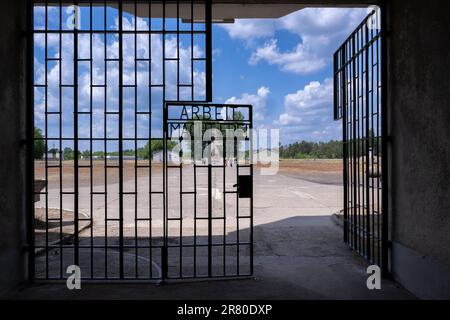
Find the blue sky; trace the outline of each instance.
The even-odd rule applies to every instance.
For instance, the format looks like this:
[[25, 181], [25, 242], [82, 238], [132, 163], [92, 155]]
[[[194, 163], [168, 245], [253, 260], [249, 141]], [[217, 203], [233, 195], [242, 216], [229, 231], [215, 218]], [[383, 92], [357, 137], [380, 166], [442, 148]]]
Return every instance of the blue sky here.
[[318, 141], [327, 141], [331, 139], [340, 139], [341, 127], [340, 122], [334, 122], [332, 116], [332, 75], [333, 71], [332, 60], [333, 53], [346, 38], [357, 26], [367, 14], [367, 9], [319, 8], [311, 8], [298, 11], [279, 19], [238, 20], [234, 24], [214, 26], [214, 99], [221, 102], [245, 102], [254, 104], [256, 128], [280, 128], [280, 141], [285, 144], [301, 140]]
[[[214, 24], [213, 29], [213, 101], [220, 103], [251, 103], [254, 107], [254, 127], [259, 128], [279, 128], [281, 144], [286, 144], [301, 140], [324, 141], [340, 138], [341, 126], [332, 120], [332, 55], [342, 42], [366, 15], [367, 9], [341, 9], [322, 8], [301, 10], [280, 19], [237, 20], [234, 24]], [[73, 37], [69, 33], [62, 36], [62, 61], [47, 61], [47, 79], [48, 85], [47, 99], [43, 88], [35, 88], [35, 125], [44, 129], [45, 100], [49, 111], [58, 111], [60, 99], [63, 111], [61, 118], [63, 137], [71, 137], [73, 133], [73, 89], [65, 87], [59, 95], [59, 73], [61, 68], [61, 84], [73, 84]], [[92, 98], [90, 94], [90, 83], [104, 84], [104, 45], [106, 40], [108, 57], [117, 57], [117, 37], [97, 35], [93, 38], [93, 76], [91, 80], [89, 62], [79, 62], [79, 111], [88, 111], [91, 98], [93, 102], [93, 137], [104, 138], [103, 110], [105, 101], [103, 88], [93, 88]], [[137, 69], [138, 109], [144, 111], [149, 109], [148, 97], [149, 69], [151, 70], [153, 84], [161, 82], [162, 68], [162, 42], [160, 36], [154, 35], [151, 39], [152, 64], [139, 63]], [[134, 131], [134, 88], [124, 88], [124, 136], [132, 139]], [[134, 84], [134, 38], [124, 37], [124, 84]], [[35, 84], [45, 83], [44, 36], [35, 34]], [[108, 71], [107, 106], [110, 111], [117, 110], [117, 63], [111, 61], [107, 66]], [[162, 91], [158, 88], [154, 88], [152, 103], [152, 136], [160, 135]], [[190, 43], [187, 36], [180, 47], [181, 67], [180, 81], [190, 74]], [[195, 79], [194, 88], [196, 99], [204, 94], [205, 81], [204, 64], [199, 63], [194, 66]], [[47, 120], [47, 137], [59, 138], [59, 115], [48, 115]], [[47, 39], [47, 57], [58, 57], [59, 35], [49, 35]], [[149, 118], [141, 114], [137, 122], [138, 134], [140, 138], [148, 137]], [[138, 39], [138, 56], [148, 58], [149, 37], [144, 35]], [[117, 116], [109, 115], [106, 127], [107, 137], [117, 137]], [[59, 8], [49, 8], [48, 27], [56, 30], [59, 26]], [[79, 39], [79, 58], [89, 58], [89, 36]], [[46, 12], [41, 8], [35, 8], [35, 29], [43, 28]], [[81, 137], [89, 137], [89, 118], [81, 116], [79, 132]], [[111, 7], [108, 11], [107, 26], [112, 29], [117, 28], [117, 11]], [[93, 13], [94, 25], [101, 29], [103, 25], [103, 11], [97, 8]], [[176, 40], [169, 37], [166, 41], [166, 54], [172, 52], [176, 56]], [[194, 45], [194, 57], [204, 57], [204, 47], [199, 40]], [[89, 12], [82, 8], [81, 28], [88, 28]], [[134, 29], [134, 19], [131, 15], [123, 19], [124, 29]], [[176, 69], [166, 65], [166, 79], [172, 79]], [[137, 19], [138, 29], [146, 29], [148, 25], [146, 19]], [[181, 93], [180, 100], [192, 100], [189, 90]], [[88, 143], [80, 142], [80, 150], [88, 149]], [[109, 142], [109, 151], [116, 149], [116, 142]], [[102, 143], [94, 144], [94, 150], [102, 149]], [[56, 139], [48, 142], [50, 147], [59, 143]], [[173, 86], [168, 86], [167, 92], [174, 92]], [[63, 7], [63, 22], [67, 16]], [[69, 140], [65, 145], [72, 146]]]

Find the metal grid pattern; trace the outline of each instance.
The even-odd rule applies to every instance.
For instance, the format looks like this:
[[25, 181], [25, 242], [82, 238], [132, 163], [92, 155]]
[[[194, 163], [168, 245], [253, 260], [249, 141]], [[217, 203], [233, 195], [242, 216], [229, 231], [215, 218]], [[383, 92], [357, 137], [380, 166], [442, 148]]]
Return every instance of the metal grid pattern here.
[[[211, 101], [211, 6], [207, 1], [31, 1], [29, 12], [31, 42], [33, 50], [29, 52], [33, 114], [31, 120], [40, 133], [34, 134], [31, 164], [35, 203], [30, 214], [32, 229], [29, 235], [30, 249], [30, 279], [63, 279], [67, 277], [66, 267], [73, 264], [80, 266], [82, 279], [161, 279], [162, 251], [164, 244], [164, 207], [154, 204], [165, 202], [162, 164], [152, 162], [154, 145], [163, 144], [163, 102], [169, 100]], [[69, 28], [73, 6], [79, 6], [78, 27]], [[43, 180], [43, 189], [37, 188], [36, 180]], [[44, 149], [43, 155], [37, 155], [39, 145]]]
[[337, 51], [334, 56], [334, 114], [335, 120], [342, 120], [343, 127], [344, 183], [344, 239], [347, 244], [362, 256], [370, 263], [382, 266], [385, 271], [387, 264], [387, 241], [386, 232], [387, 228], [386, 187], [386, 173], [385, 124], [386, 120], [385, 107], [384, 81], [385, 72], [382, 65], [383, 47], [381, 28], [370, 27], [374, 25], [380, 25], [380, 16], [374, 11], [362, 22]]
[[[252, 153], [252, 107], [248, 105], [232, 105], [179, 102], [166, 104], [165, 113], [165, 164], [166, 219], [167, 263], [163, 272], [168, 279], [205, 278], [217, 278], [251, 276], [253, 272], [253, 193], [251, 188], [245, 197], [240, 189], [240, 177], [245, 176], [251, 182], [253, 176]], [[175, 160], [168, 156], [172, 152], [168, 141], [176, 142], [178, 146], [176, 153], [180, 158]], [[192, 154], [196, 143], [201, 143], [201, 154]], [[194, 126], [198, 124], [201, 138], [195, 136]], [[236, 130], [234, 135], [228, 134], [227, 130]], [[208, 134], [207, 130], [215, 130]]]

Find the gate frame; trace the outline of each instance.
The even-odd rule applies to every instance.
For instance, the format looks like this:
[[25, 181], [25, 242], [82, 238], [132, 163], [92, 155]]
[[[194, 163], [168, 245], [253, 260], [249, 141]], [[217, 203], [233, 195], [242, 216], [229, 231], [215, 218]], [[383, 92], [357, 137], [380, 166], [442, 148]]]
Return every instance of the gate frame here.
[[[36, 85], [34, 81], [34, 37], [36, 33], [47, 34], [51, 33], [62, 34], [66, 31], [62, 29], [62, 20], [58, 30], [36, 30], [34, 26], [34, 9], [37, 4], [41, 4], [47, 8], [53, 5], [57, 6], [66, 5], [65, 1], [50, 1], [28, 0], [26, 7], [26, 28], [25, 32], [26, 38], [26, 105], [27, 115], [25, 120], [26, 130], [26, 138], [24, 142], [26, 146], [26, 199], [25, 208], [26, 212], [27, 264], [27, 279], [28, 283], [41, 282], [58, 282], [65, 281], [65, 278], [51, 278], [47, 275], [42, 278], [36, 278], [35, 229], [35, 213], [34, 196], [39, 193], [34, 190], [35, 173], [34, 154], [34, 117], [35, 107], [34, 90]], [[119, 278], [82, 278], [90, 282], [160, 282], [162, 278], [154, 278], [124, 277], [123, 256], [124, 245], [123, 226], [123, 169], [123, 125], [122, 121], [123, 113], [123, 90], [125, 86], [123, 82], [123, 35], [128, 32], [122, 28], [123, 19], [118, 19], [118, 29], [113, 31], [119, 38], [118, 60], [119, 80], [118, 102], [119, 132], [119, 198], [119, 238], [120, 274]], [[164, 21], [166, 5], [177, 5], [177, 19], [182, 19], [179, 15], [179, 5], [190, 4], [192, 16], [195, 5], [200, 5], [204, 6], [204, 20], [199, 21], [204, 25], [205, 45], [204, 59], [191, 57], [191, 61], [196, 60], [205, 60], [205, 90], [204, 99], [194, 100], [200, 103], [206, 103], [212, 101], [212, 0], [160, 0], [163, 10], [163, 21]], [[78, 37], [80, 33], [87, 34], [102, 33], [107, 34], [109, 30], [92, 30], [92, 15], [90, 15], [91, 27], [88, 31], [75, 28], [69, 33], [73, 34], [74, 50], [74, 76], [74, 88], [78, 88], [78, 62], [85, 59], [78, 59]], [[107, 4], [112, 3], [117, 5], [118, 16], [122, 17], [124, 3], [139, 5], [140, 4], [153, 4], [153, 0], [115, 0], [111, 1], [103, 0], [98, 1], [92, 0], [85, 1], [73, 0], [66, 4], [73, 5], [85, 4], [91, 7], [93, 3]], [[78, 128], [77, 124], [79, 112], [74, 113], [74, 137], [74, 155], [78, 152], [77, 144], [79, 140], [77, 133]], [[74, 190], [78, 190], [78, 157], [74, 157], [74, 185]], [[79, 218], [78, 201], [75, 199], [74, 215], [74, 230], [78, 229]], [[163, 37], [163, 52], [165, 48], [165, 34], [171, 32], [166, 29], [164, 22], [161, 33]], [[74, 263], [78, 264], [78, 244], [73, 246], [74, 256]], [[74, 90], [74, 106], [79, 107], [77, 100], [78, 90]], [[74, 234], [74, 243], [78, 243], [78, 233]], [[142, 30], [131, 30], [132, 34], [137, 35]], [[192, 28], [190, 32], [191, 36], [199, 31]], [[154, 138], [150, 136], [149, 140], [163, 140], [163, 138]], [[165, 101], [164, 97], [161, 106], [164, 111]], [[163, 65], [165, 65], [166, 57], [163, 53]], [[193, 26], [195, 22], [192, 18], [189, 23]], [[150, 36], [154, 33], [150, 30], [146, 33]], [[194, 78], [192, 78], [192, 89], [194, 86]], [[74, 200], [78, 193], [74, 191]], [[178, 36], [183, 31], [177, 30]], [[164, 93], [166, 84], [163, 80]], [[47, 242], [45, 250], [49, 250]], [[161, 258], [161, 264], [166, 262]], [[163, 70], [163, 79], [166, 77]], [[48, 261], [45, 268], [48, 270]], [[161, 245], [161, 251], [165, 248]], [[178, 89], [181, 84], [177, 83]], [[191, 46], [195, 46], [192, 41]], [[195, 73], [192, 68], [191, 73]], [[105, 135], [104, 140], [108, 140]]]
[[[380, 101], [381, 123], [381, 150], [382, 154], [381, 159], [381, 198], [382, 214], [381, 237], [381, 254], [380, 256], [381, 262], [380, 266], [383, 278], [390, 278], [390, 252], [391, 244], [389, 226], [390, 226], [389, 203], [389, 186], [391, 182], [389, 176], [389, 149], [391, 140], [389, 134], [389, 107], [388, 109], [389, 97], [388, 75], [389, 69], [389, 45], [388, 40], [389, 36], [388, 25], [388, 4], [386, 0], [382, 0], [374, 2], [379, 8], [380, 28], [378, 35], [381, 47], [379, 59], [381, 76], [381, 97]], [[346, 77], [339, 75], [343, 69], [345, 71], [345, 62], [346, 58], [343, 54], [341, 61], [338, 61], [339, 53], [345, 45], [363, 25], [367, 23], [368, 19], [377, 12], [373, 11], [366, 16], [362, 22], [358, 26], [334, 53], [334, 120], [343, 120], [342, 131], [343, 141], [346, 141], [346, 113], [339, 110], [344, 108], [343, 101], [347, 98], [339, 98], [336, 93], [342, 89], [337, 87], [337, 76], [341, 79]], [[343, 176], [344, 195], [343, 198], [344, 208], [343, 239], [345, 243], [352, 247], [347, 236], [348, 223], [346, 223], [348, 213], [347, 172], [347, 144], [343, 142]], [[368, 45], [365, 42], [363, 49]], [[352, 58], [347, 60], [354, 60], [353, 55]], [[341, 63], [341, 68], [337, 70]], [[346, 91], [341, 91], [345, 95]]]
[[[224, 271], [224, 275], [213, 275], [211, 271], [212, 263], [211, 264], [212, 234], [212, 201], [211, 171], [214, 166], [209, 162], [207, 166], [208, 170], [208, 276], [197, 276], [194, 265], [194, 276], [183, 276], [181, 270], [178, 277], [169, 277], [168, 274], [168, 220], [168, 171], [169, 167], [167, 157], [168, 146], [167, 146], [169, 130], [168, 125], [170, 121], [176, 119], [169, 119], [169, 106], [196, 106], [221, 107], [247, 108], [249, 113], [247, 120], [241, 121], [248, 126], [250, 138], [249, 151], [249, 164], [242, 167], [249, 167], [249, 175], [253, 184], [254, 171], [253, 154], [253, 106], [246, 104], [225, 104], [208, 102], [188, 101], [165, 101], [163, 115], [164, 119], [163, 124], [163, 143], [164, 147], [163, 151], [164, 163], [163, 167], [164, 201], [164, 239], [162, 263], [162, 282], [173, 280], [201, 279], [208, 280], [233, 279], [239, 279], [253, 277], [254, 273], [254, 234], [253, 230], [254, 218], [254, 197], [253, 186], [251, 190], [249, 214], [248, 218], [250, 222], [249, 227], [249, 244], [241, 243], [238, 235], [236, 240], [237, 250], [237, 260], [236, 264], [237, 270], [236, 274], [227, 275], [225, 272], [225, 264], [223, 265]], [[242, 275], [239, 270], [239, 245], [248, 245], [250, 252], [249, 260], [250, 266], [250, 272]], [[232, 125], [240, 123], [238, 121], [222, 120], [206, 120], [205, 123], [219, 123], [223, 121]], [[237, 163], [236, 171], [237, 179], [239, 176], [239, 166]], [[239, 219], [238, 217], [236, 231], [239, 235]], [[235, 192], [237, 201], [239, 201], [239, 191]], [[239, 206], [237, 203], [237, 215], [239, 215]], [[224, 188], [223, 197], [228, 192]], [[225, 248], [222, 256], [226, 257]], [[179, 248], [184, 248], [181, 243]], [[225, 152], [225, 146], [223, 146], [223, 152]], [[183, 214], [180, 207], [180, 215]], [[180, 123], [184, 119], [179, 119]], [[226, 220], [224, 215], [224, 225]], [[194, 244], [194, 249], [198, 246]], [[238, 185], [238, 181], [236, 181], [236, 186]], [[180, 263], [180, 269], [183, 264]], [[224, 160], [226, 155], [223, 155]], [[224, 247], [227, 245], [223, 243]]]

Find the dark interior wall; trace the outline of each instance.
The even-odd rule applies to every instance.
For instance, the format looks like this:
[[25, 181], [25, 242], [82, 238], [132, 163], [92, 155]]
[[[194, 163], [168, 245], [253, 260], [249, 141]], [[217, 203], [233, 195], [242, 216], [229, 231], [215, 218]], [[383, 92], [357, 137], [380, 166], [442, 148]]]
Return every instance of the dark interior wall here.
[[[390, 2], [390, 58], [389, 62], [390, 74], [389, 88], [390, 132], [392, 139], [390, 148], [391, 162], [390, 174], [392, 178], [390, 192], [392, 239], [394, 243], [393, 252], [393, 269], [397, 277], [401, 279], [403, 274], [410, 273], [409, 278], [415, 279], [431, 277], [425, 282], [436, 282], [445, 291], [450, 290], [449, 277], [445, 278], [445, 268], [450, 266], [450, 36], [450, 20], [448, 14], [450, 10], [450, 1], [442, 0], [425, 1], [413, 0], [406, 1], [394, 0]], [[442, 275], [438, 276], [437, 271], [422, 264], [439, 265]]]
[[25, 51], [26, 39], [23, 33], [26, 29], [26, 9], [25, 0], [9, 1], [7, 5], [3, 5], [0, 11], [0, 111], [0, 254], [0, 296], [15, 287], [25, 279], [26, 273], [25, 267], [26, 257], [24, 250], [26, 239], [24, 183], [25, 169], [25, 149], [21, 142], [24, 137], [26, 96], [25, 91], [25, 74], [26, 66]]
[[392, 143], [392, 166], [391, 175], [395, 182], [392, 190], [393, 240], [450, 265], [450, 36], [450, 20], [448, 16], [450, 9], [450, 2], [445, 0], [422, 1], [410, 0], [392, 2], [391, 31], [390, 41], [391, 55], [390, 65], [391, 73], [390, 99]]

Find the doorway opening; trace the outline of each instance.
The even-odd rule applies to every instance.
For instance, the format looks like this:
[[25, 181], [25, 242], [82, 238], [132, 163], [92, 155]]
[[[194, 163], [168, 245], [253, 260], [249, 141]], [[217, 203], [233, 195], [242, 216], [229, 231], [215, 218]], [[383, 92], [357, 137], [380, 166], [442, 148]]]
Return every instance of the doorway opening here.
[[[213, 28], [213, 70], [220, 73], [220, 79], [214, 78], [214, 98], [225, 103], [252, 103], [254, 112], [254, 127], [264, 130], [279, 129], [279, 143], [255, 140], [254, 158], [266, 153], [277, 153], [279, 157], [277, 174], [269, 175], [263, 172], [266, 166], [259, 163], [255, 166], [254, 183], [255, 201], [254, 216], [255, 272], [269, 277], [269, 272], [293, 275], [299, 270], [311, 276], [313, 270], [319, 274], [328, 274], [330, 282], [336, 281], [336, 276], [348, 277], [346, 266], [351, 269], [349, 257], [356, 253], [364, 259], [353, 260], [354, 272], [366, 271], [360, 265], [377, 265], [387, 274], [388, 266], [387, 201], [386, 128], [384, 50], [380, 7], [364, 8], [302, 8], [279, 18], [261, 19], [237, 19]], [[292, 278], [307, 281], [313, 281], [297, 275]], [[228, 86], [220, 86], [224, 77]], [[334, 268], [340, 269], [333, 275]]]
[[[68, 3], [35, 1], [32, 7], [33, 67], [34, 152], [29, 164], [33, 167], [34, 207], [30, 213], [31, 218], [30, 279], [67, 279], [67, 267], [74, 265], [80, 268], [82, 280], [154, 280], [250, 276], [253, 272], [252, 225], [252, 164], [249, 160], [251, 145], [249, 134], [252, 124], [251, 105], [222, 105], [206, 103], [211, 100], [211, 3], [207, 1], [93, 1]], [[189, 139], [180, 139], [199, 122], [203, 122], [200, 131], [202, 136], [212, 129], [220, 131], [240, 130], [241, 135], [234, 135], [228, 150], [242, 154], [242, 159], [232, 154], [225, 159], [226, 139], [214, 135], [199, 154], [190, 154], [190, 160], [184, 161], [190, 150], [183, 150]], [[183, 126], [178, 145], [173, 136], [173, 126]], [[222, 162], [211, 158], [213, 145], [222, 156]], [[176, 107], [191, 110], [173, 119]], [[221, 188], [216, 182], [220, 175], [222, 179]], [[201, 116], [194, 109], [204, 111]]]
[[[348, 255], [343, 253], [342, 238], [372, 264], [386, 265], [385, 190], [385, 155], [382, 118], [384, 105], [381, 34], [378, 28], [369, 28], [375, 14], [347, 9], [311, 9], [281, 14], [281, 19], [243, 21], [217, 17], [209, 1], [127, 1], [67, 3], [36, 1], [33, 10], [33, 41], [34, 81], [34, 158], [30, 160], [35, 172], [30, 181], [34, 185], [32, 219], [31, 279], [66, 279], [68, 265], [81, 267], [83, 280], [163, 280], [173, 278], [202, 278], [293, 274], [307, 255], [328, 258], [339, 252], [337, 265], [348, 264]], [[210, 136], [205, 146], [209, 151], [185, 166], [181, 159], [191, 151], [184, 134], [172, 136], [173, 125], [189, 131], [200, 119], [206, 127], [222, 133], [231, 127], [245, 131], [241, 138], [233, 139], [231, 148], [220, 134]], [[256, 163], [257, 173], [253, 174], [253, 161], [266, 152], [280, 156], [277, 175], [262, 175], [266, 165]], [[267, 129], [280, 128], [280, 142], [254, 145], [250, 129]], [[206, 108], [217, 118], [193, 117], [194, 108]], [[339, 221], [341, 212], [343, 228], [341, 232], [330, 222], [332, 214]], [[243, 153], [242, 159], [224, 156], [229, 149]], [[175, 119], [170, 115], [179, 107], [191, 109]], [[333, 102], [335, 120], [343, 120], [342, 129], [333, 124]], [[311, 30], [297, 24], [312, 19]], [[177, 150], [171, 142], [175, 138], [182, 147]], [[270, 97], [282, 93], [281, 103]], [[218, 149], [219, 159], [214, 159], [213, 148]]]

